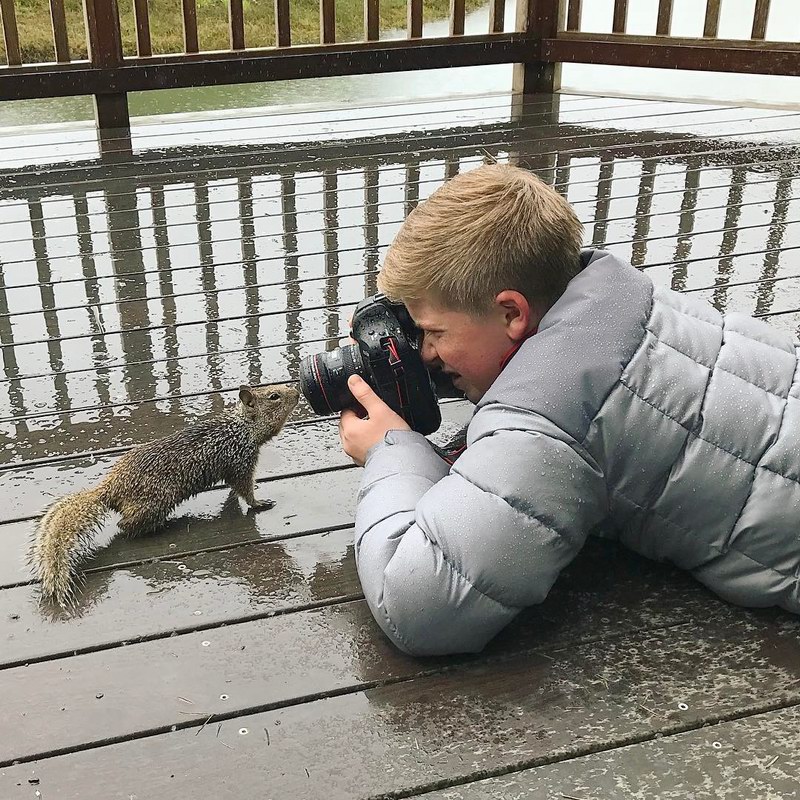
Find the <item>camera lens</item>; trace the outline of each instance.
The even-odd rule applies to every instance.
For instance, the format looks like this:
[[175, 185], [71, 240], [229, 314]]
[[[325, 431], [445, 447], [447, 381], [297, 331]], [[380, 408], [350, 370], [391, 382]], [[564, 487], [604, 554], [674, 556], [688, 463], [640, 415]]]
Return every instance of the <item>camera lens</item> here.
[[303, 358], [300, 365], [299, 376], [300, 387], [302, 391], [315, 413], [322, 415], [333, 414], [356, 404], [347, 385], [347, 380], [351, 374], [358, 374], [366, 379], [362, 357], [358, 345], [349, 345], [326, 352], [317, 353]]

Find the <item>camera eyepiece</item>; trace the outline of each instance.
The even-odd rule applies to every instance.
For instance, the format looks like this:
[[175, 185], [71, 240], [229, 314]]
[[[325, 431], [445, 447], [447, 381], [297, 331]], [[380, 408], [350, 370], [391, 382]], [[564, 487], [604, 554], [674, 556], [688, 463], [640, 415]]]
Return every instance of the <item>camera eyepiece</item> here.
[[359, 374], [392, 409], [406, 420], [411, 428], [426, 435], [435, 432], [442, 422], [435, 389], [419, 352], [419, 332], [404, 305], [389, 301], [383, 294], [376, 294], [360, 302], [353, 313], [352, 336], [356, 343], [305, 357], [300, 364], [299, 378], [301, 390], [316, 414], [326, 415], [358, 406], [346, 383], [350, 375]]

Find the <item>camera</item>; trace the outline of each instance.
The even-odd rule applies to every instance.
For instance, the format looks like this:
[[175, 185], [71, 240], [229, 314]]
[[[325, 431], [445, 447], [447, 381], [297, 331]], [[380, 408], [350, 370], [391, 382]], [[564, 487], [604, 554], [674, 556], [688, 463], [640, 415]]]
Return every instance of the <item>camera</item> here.
[[422, 361], [420, 350], [421, 334], [404, 305], [390, 300], [379, 293], [362, 300], [357, 306], [352, 317], [351, 337], [356, 343], [305, 357], [301, 361], [299, 373], [300, 388], [316, 414], [327, 415], [349, 408], [359, 407], [346, 384], [351, 374], [359, 374], [386, 404], [406, 420], [412, 429], [426, 435], [435, 432], [442, 422], [433, 378]]

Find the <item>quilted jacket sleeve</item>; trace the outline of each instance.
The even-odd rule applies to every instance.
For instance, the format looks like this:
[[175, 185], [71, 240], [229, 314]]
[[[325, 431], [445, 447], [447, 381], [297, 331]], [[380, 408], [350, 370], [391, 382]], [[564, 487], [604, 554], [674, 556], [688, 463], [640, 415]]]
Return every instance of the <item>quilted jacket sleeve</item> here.
[[424, 436], [408, 431], [392, 431], [368, 453], [356, 514], [356, 560], [365, 597], [378, 623], [399, 648], [416, 656], [478, 651], [525, 607], [542, 602], [562, 569], [573, 559], [585, 541], [586, 532], [607, 515], [606, 492], [602, 471], [580, 445], [546, 419], [528, 412], [494, 405], [478, 410], [470, 426], [470, 445], [452, 468], [438, 456]]

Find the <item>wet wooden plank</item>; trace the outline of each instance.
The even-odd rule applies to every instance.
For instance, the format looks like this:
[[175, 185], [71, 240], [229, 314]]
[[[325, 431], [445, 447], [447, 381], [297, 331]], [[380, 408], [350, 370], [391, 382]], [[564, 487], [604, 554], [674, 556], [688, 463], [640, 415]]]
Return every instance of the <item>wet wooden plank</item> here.
[[425, 800], [506, 800], [525, 797], [570, 798], [601, 797], [605, 800], [626, 800], [642, 792], [662, 800], [682, 800], [687, 797], [711, 797], [726, 793], [738, 797], [785, 798], [795, 795], [800, 765], [800, 707], [793, 707], [752, 715], [743, 719], [711, 725], [700, 730], [680, 733], [639, 744], [633, 744], [553, 764], [424, 794]]
[[[74, 337], [88, 336], [89, 334], [84, 332], [87, 324], [82, 317], [77, 318], [79, 324], [74, 327], [67, 328], [72, 333], [68, 334]], [[360, 284], [358, 275], [353, 275], [352, 278], [353, 294], [354, 298], [358, 294], [358, 287]], [[200, 324], [199, 320], [195, 323], [188, 319], [186, 323], [196, 324]], [[21, 348], [26, 346], [23, 342], [17, 346]], [[313, 312], [316, 314], [321, 314], [324, 316], [324, 312]], [[108, 332], [107, 336], [115, 335], [112, 332]], [[345, 281], [346, 286], [350, 284]]]
[[[588, 104], [590, 108], [596, 110], [602, 107], [612, 109], [619, 106], [651, 106], [655, 113], [661, 107], [669, 109], [687, 105], [679, 103], [650, 101], [649, 103], [622, 98], [615, 103], [609, 98], [587, 98], [581, 97], [575, 98], [570, 96], [559, 100], [559, 105], [562, 111], [579, 108]], [[535, 97], [527, 98], [525, 107], [533, 109], [552, 106], [552, 101], [542, 101]], [[452, 113], [454, 109], [450, 107], [446, 113], [436, 105], [431, 105], [431, 113], [439, 113], [444, 117], [441, 121], [443, 126], [447, 125], [448, 118], [453, 119]], [[270, 129], [270, 124], [259, 125], [257, 129]], [[316, 132], [311, 131], [309, 139], [317, 138]], [[385, 108], [376, 107], [375, 112], [385, 112]], [[364, 128], [365, 132], [374, 128]], [[386, 115], [378, 113], [379, 118]], [[476, 105], [473, 109], [477, 112], [478, 108]], [[400, 112], [401, 117], [407, 116]], [[114, 185], [112, 179], [109, 185]], [[380, 132], [381, 126], [376, 129]]]
[[[632, 107], [626, 106], [609, 109], [591, 109], [587, 111], [565, 109], [561, 111], [559, 117], [562, 122], [585, 123], [618, 120], [630, 123], [640, 119], [644, 125], [651, 120], [658, 122], [658, 117], [663, 116], [665, 120], [672, 119], [677, 126], [697, 115], [697, 120], [702, 122], [705, 112], [736, 114], [741, 116], [744, 112], [726, 110], [712, 107], [700, 108], [691, 108], [686, 104], [637, 104]], [[155, 230], [165, 226], [170, 230], [180, 230], [195, 223], [183, 220], [168, 223], [160, 218], [155, 220], [152, 226]], [[263, 199], [262, 208], [279, 208], [280, 196], [275, 196]], [[97, 228], [105, 227], [105, 215], [94, 210], [89, 216], [98, 222]], [[46, 239], [51, 243], [66, 238], [74, 238], [75, 234], [50, 234]], [[118, 229], [119, 224], [114, 222], [120, 212], [112, 208], [108, 212], [108, 218], [112, 223], [112, 229]], [[435, 121], [439, 118], [433, 112], [420, 116], [420, 122]], [[189, 204], [172, 201], [168, 204], [170, 209], [184, 208]], [[356, 189], [342, 189], [343, 194], [355, 199]], [[163, 208], [164, 203], [163, 199], [153, 205], [154, 210]], [[62, 215], [55, 215], [50, 218], [54, 222], [66, 218]], [[527, 115], [526, 120], [542, 116], [534, 111], [532, 115]], [[470, 119], [471, 115], [459, 114], [459, 119]], [[268, 262], [270, 256], [259, 258], [259, 261]], [[11, 241], [27, 241], [27, 239], [17, 238]], [[57, 275], [53, 275], [55, 280], [64, 281]], [[307, 193], [301, 192], [298, 196], [302, 197]], [[387, 189], [394, 184], [387, 183]], [[306, 206], [307, 211], [314, 210]], [[170, 196], [175, 192], [171, 189]]]
[[[0, 512], [0, 522], [36, 516], [55, 498], [93, 485], [115, 463], [117, 456], [94, 457], [79, 464], [72, 460], [36, 467], [0, 471], [0, 491], [7, 500]], [[342, 452], [338, 434], [338, 419], [325, 418], [311, 424], [287, 425], [281, 434], [262, 448], [256, 474], [257, 481], [352, 465], [351, 460]], [[432, 441], [443, 442], [457, 430], [468, 422], [473, 408], [466, 400], [441, 403], [442, 426], [432, 437]], [[152, 439], [152, 429], [148, 437], [146, 424], [142, 441]], [[36, 493], [30, 492], [33, 484], [38, 488]]]
[[[276, 343], [256, 348], [243, 348], [215, 353], [213, 359], [223, 372], [245, 371], [240, 367], [235, 369], [230, 365], [257, 357], [262, 364], [261, 373], [264, 382], [278, 382], [286, 373], [282, 361], [286, 359], [286, 350], [291, 346], [300, 348], [302, 353], [318, 351], [325, 341], [311, 338], [293, 342]], [[184, 299], [183, 305], [198, 307], [202, 293], [159, 295], [163, 288], [142, 282], [124, 302], [133, 303], [143, 300], [163, 305], [165, 314], [174, 305]], [[89, 330], [93, 314], [101, 313], [113, 304], [108, 300], [98, 305], [99, 311], [88, 311], [86, 315], [81, 314], [82, 306], [63, 301], [53, 310], [57, 315], [71, 310], [65, 331], [78, 335]], [[28, 320], [34, 321], [41, 316], [30, 307], [37, 302], [41, 305], [45, 301], [12, 289], [6, 295], [19, 309], [6, 318], [22, 325]], [[609, 200], [613, 202], [617, 219], [624, 219], [631, 204], [619, 202], [625, 198], [635, 201], [635, 194], [624, 194], [625, 176], [615, 174], [611, 171]], [[712, 188], [725, 189], [725, 184], [709, 187], [691, 189], [699, 195], [694, 213], [723, 208], [727, 202], [723, 191], [712, 192]], [[363, 289], [364, 272], [340, 275], [341, 289], [340, 298], [354, 303]], [[105, 374], [124, 371], [128, 377], [123, 383], [136, 380], [136, 371], [152, 370], [154, 361], [135, 361], [111, 367], [97, 366]], [[597, 214], [596, 202], [588, 198], [572, 201], [585, 224], [593, 221]], [[767, 187], [774, 185], [779, 178], [748, 180], [748, 197], [756, 191], [760, 198]], [[306, 311], [303, 317], [304, 324], [310, 326], [329, 320], [326, 314], [334, 312], [344, 316], [345, 312]], [[27, 393], [38, 382], [44, 384], [51, 376], [31, 370], [32, 375], [19, 378]], [[676, 219], [676, 212], [670, 208], [649, 213], [650, 218], [659, 220], [664, 229]], [[69, 370], [77, 386], [81, 381], [95, 380], [95, 371], [85, 367], [81, 371]], [[214, 294], [219, 300], [230, 299], [247, 292], [242, 286], [229, 289], [221, 289]], [[190, 355], [190, 351], [180, 356], [180, 363], [189, 366], [193, 361], [209, 360], [209, 354]], [[662, 194], [674, 193], [674, 187], [663, 185], [668, 176], [664, 175], [659, 182], [660, 191], [652, 193], [658, 200]], [[258, 308], [268, 309], [275, 304], [279, 309], [286, 303], [267, 297]], [[730, 204], [750, 209], [750, 213], [756, 210], [756, 200], [749, 199]], [[770, 213], [770, 207], [779, 201], [765, 198], [759, 202], [764, 213]], [[792, 200], [798, 192], [794, 183], [788, 179], [788, 194], [785, 200]], [[419, 197], [420, 181], [409, 179], [409, 187]], [[327, 279], [320, 278], [307, 280], [303, 288], [311, 288]], [[108, 282], [114, 279], [110, 275], [106, 280], [97, 282], [104, 292], [109, 291]], [[577, 180], [569, 186], [577, 191], [576, 184], [587, 183]], [[265, 290], [275, 284], [269, 283], [257, 287]], [[403, 217], [398, 201], [398, 221]], [[705, 214], [714, 223], [714, 214]], [[290, 313], [287, 317], [287, 328], [292, 317]], [[169, 359], [163, 359], [157, 363], [166, 363]], [[343, 333], [345, 329], [340, 328], [336, 333]], [[172, 359], [176, 366], [179, 359]], [[276, 322], [282, 316], [278, 312]], [[53, 304], [52, 297], [47, 303]], [[190, 368], [189, 373], [197, 373]]]
[[[733, 620], [687, 624], [656, 632], [638, 632], [616, 639], [509, 657], [490, 664], [480, 661], [464, 668], [265, 711], [255, 704], [252, 714], [222, 720], [222, 728], [198, 720], [190, 728], [2, 769], [0, 782], [5, 797], [20, 796], [18, 786], [34, 769], [42, 788], [53, 787], [64, 800], [83, 797], [89, 781], [102, 782], [107, 798], [136, 794], [156, 798], [203, 791], [220, 798], [241, 797], [243, 792], [277, 779], [287, 796], [346, 798], [425, 791], [441, 785], [528, 767], [545, 760], [573, 758], [603, 749], [671, 734], [730, 716], [763, 712], [777, 704], [800, 703], [800, 646], [797, 620], [765, 621], [738, 613]], [[211, 712], [253, 683], [251, 669], [229, 679], [229, 684], [211, 683], [203, 691], [204, 709]], [[269, 662], [261, 661], [263, 676], [270, 676]], [[118, 714], [124, 713], [124, 699], [116, 704]], [[178, 671], [183, 660], [177, 657], [173, 669]]]
[[[146, 536], [132, 538], [118, 537], [115, 515], [111, 515], [97, 536], [99, 551], [84, 564], [89, 570], [161, 558], [178, 558], [198, 551], [264, 541], [352, 525], [360, 476], [358, 469], [345, 469], [269, 481], [258, 485], [256, 495], [274, 499], [275, 508], [259, 512], [249, 512], [241, 501], [232, 497], [227, 489], [208, 491], [180, 505], [164, 530]], [[8, 556], [0, 567], [0, 588], [29, 580], [30, 576], [24, 565], [28, 541], [35, 527], [34, 519], [0, 526], [0, 551]]]
[[[120, 566], [96, 569], [88, 574], [75, 611], [54, 614], [49, 607], [39, 607], [36, 587], [20, 586], [0, 591], [0, 621], [3, 645], [0, 664], [5, 667], [116, 646], [121, 642], [133, 642], [241, 622], [361, 597], [352, 549], [353, 531], [350, 527], [190, 555], [158, 553], [162, 560]], [[564, 627], [554, 609], [569, 608], [569, 629], [583, 636], [615, 631], [621, 624], [637, 627], [656, 627], [675, 623], [677, 619], [702, 618], [713, 597], [699, 587], [688, 574], [660, 567], [619, 548], [592, 539], [583, 553], [564, 573], [545, 604], [535, 611], [542, 637], [551, 626], [554, 632]], [[663, 599], [675, 595], [667, 607]], [[598, 569], [598, 563], [607, 565], [605, 572]]]
[[39, 607], [37, 591], [31, 585], [0, 590], [0, 636], [3, 642], [0, 668], [52, 659], [69, 661], [73, 653], [118, 647], [122, 642], [133, 643], [143, 640], [168, 638], [177, 634], [226, 626], [362, 597], [352, 553], [353, 530], [347, 529], [193, 555], [90, 573], [74, 612], [62, 613]]
[[0, 16], [2, 19], [4, 42], [6, 54], [6, 61], [9, 66], [21, 65], [21, 54], [15, 8], [15, 0], [0, 0]]
[[[714, 109], [695, 115], [680, 115], [674, 122], [687, 128], [687, 133], [700, 133], [713, 127], [719, 122], [730, 122], [730, 135], [741, 135], [745, 133], [748, 122], [731, 116], [739, 112], [723, 109]], [[76, 263], [74, 257], [65, 257], [62, 253], [70, 237], [64, 236], [48, 237], [49, 252], [46, 259], [54, 273], [54, 280], [66, 277], [63, 270], [68, 269], [74, 274]], [[778, 134], [783, 130], [789, 135], [798, 128], [798, 115], [773, 112], [757, 120], [758, 124], [765, 128], [765, 133], [771, 132]], [[612, 138], [607, 132], [599, 131], [581, 137], [579, 141], [574, 136], [563, 150], [574, 149], [577, 142], [589, 144], [591, 137], [598, 136], [609, 148], [620, 142], [631, 142], [630, 133], [620, 133]], [[554, 142], [558, 141], [556, 126], [536, 128], [540, 144], [546, 144], [545, 138]], [[280, 247], [276, 247], [274, 253], [266, 252], [260, 260], [266, 263], [281, 257]], [[18, 270], [24, 277], [27, 262], [14, 260], [8, 268]], [[177, 232], [186, 227], [189, 223], [184, 222], [169, 228]], [[220, 244], [235, 240], [219, 237], [214, 240]], [[101, 252], [94, 255], [96, 259], [102, 256], [108, 257], [108, 253]], [[355, 226], [343, 225], [342, 230], [349, 230]], [[305, 232], [312, 233], [317, 229], [310, 227]], [[311, 252], [306, 254], [309, 258], [315, 254]], [[257, 237], [263, 240], [267, 235]], [[180, 267], [179, 262], [172, 267]], [[697, 126], [692, 124], [696, 118]], [[401, 216], [395, 221], [400, 222]], [[145, 251], [153, 248], [146, 247]]]
[[[593, 126], [591, 131], [580, 125], [541, 126], [489, 125], [483, 130], [469, 129], [456, 137], [450, 133], [441, 137], [425, 136], [424, 154], [437, 159], [436, 153], [453, 148], [466, 150], [503, 142], [529, 141], [540, 152], [561, 152], [569, 149], [565, 141], [570, 140], [570, 146], [586, 150], [587, 157], [621, 143], [659, 149], [653, 156], [686, 155], [696, 152], [707, 152], [709, 162], [721, 162], [731, 157], [728, 151], [735, 145], [743, 149], [778, 151], [782, 139], [786, 145], [797, 143], [797, 115], [793, 112], [771, 110], [745, 113], [728, 110], [728, 114], [735, 114], [730, 126], [715, 124], [714, 117], [698, 118], [698, 126], [688, 126], [686, 119], [673, 120], [667, 117], [664, 125], [651, 118], [647, 123], [649, 131], [638, 131], [633, 139], [632, 132], [622, 133], [610, 127]], [[402, 160], [405, 150], [417, 152], [422, 143], [415, 138], [391, 136], [378, 138], [372, 142], [380, 145], [385, 155], [392, 154]], [[158, 168], [182, 173], [187, 169], [185, 159], [163, 156]], [[749, 133], [752, 137], [759, 133], [775, 140], [775, 144], [765, 146], [763, 142], [748, 142], [745, 138]], [[773, 122], [779, 117], [794, 121], [795, 125]], [[627, 152], [643, 155], [643, 150], [630, 147]], [[306, 158], [305, 151], [303, 155], [292, 154], [294, 159]], [[751, 131], [746, 127], [750, 120], [755, 124]], [[283, 162], [293, 163], [287, 154]], [[718, 108], [717, 117], [726, 112]], [[208, 159], [214, 159], [213, 153], [208, 152]], [[646, 112], [638, 118], [651, 117]], [[786, 131], [783, 136], [776, 135], [781, 131]], [[629, 117], [632, 126], [635, 118]]]
[[[764, 248], [764, 239], [769, 229], [762, 227], [746, 228], [740, 230], [730, 255], [753, 252]], [[662, 264], [678, 248], [687, 243], [683, 236], [664, 236], [649, 242], [648, 251]], [[691, 254], [703, 259], [709, 258], [710, 247], [716, 243], [717, 248], [722, 235], [719, 231], [701, 232], [692, 233], [689, 238]], [[800, 226], [794, 223], [788, 223], [785, 228], [785, 236], [787, 245], [795, 246], [799, 242]], [[631, 255], [629, 242], [619, 241], [607, 244], [625, 258]], [[637, 261], [636, 265], [641, 266]]]
[[71, 59], [68, 38], [64, 4], [64, 0], [50, 0], [50, 11], [53, 34], [54, 48], [57, 62], [62, 63], [69, 63]]
[[790, 278], [778, 281], [774, 279], [765, 278], [752, 283], [728, 287], [723, 295], [717, 288], [695, 291], [692, 296], [704, 299], [711, 303], [723, 304], [728, 311], [737, 311], [754, 316], [779, 315], [800, 310], [800, 278]]
[[[515, 127], [510, 128], [494, 129], [490, 126], [483, 131], [470, 131], [460, 133], [458, 137], [451, 136], [441, 142], [437, 141], [436, 137], [426, 137], [426, 149], [433, 153], [436, 147], [461, 147], [469, 143], [469, 137], [475, 135], [477, 145], [477, 134], [482, 133], [481, 142], [484, 147], [496, 141], [513, 141], [518, 133], [521, 137], [523, 132]], [[681, 149], [683, 153], [690, 152], [700, 145], [705, 146], [708, 152], [719, 151], [721, 147], [727, 147], [731, 145], [721, 143], [711, 147], [703, 140], [698, 140], [694, 137], [686, 137], [678, 133], [666, 134], [639, 130], [637, 141], [642, 144], [664, 144], [660, 151], [661, 157], [680, 152], [670, 146], [686, 142], [686, 147]], [[185, 158], [170, 157], [162, 155], [157, 164], [150, 165], [157, 168], [164, 173], [170, 173], [172, 180], [176, 177], [175, 172], [187, 171]], [[564, 136], [582, 135], [582, 139], [586, 140], [584, 128], [563, 126], [552, 130], [552, 138], [557, 145]], [[408, 137], [398, 138], [394, 136], [391, 140], [387, 139], [385, 154], [392, 153], [399, 156], [403, 153]], [[219, 149], [209, 149], [204, 153], [206, 162], [209, 168], [220, 153]], [[750, 110], [746, 114], [747, 118], [761, 119], [765, 114], [772, 116], [777, 112], [771, 111], [767, 112]], [[611, 129], [604, 131], [598, 130], [592, 134], [592, 138], [601, 135], [607, 138], [614, 137], [617, 132]], [[727, 136], [728, 132], [718, 127], [716, 129], [696, 132], [708, 134], [713, 133], [717, 137]], [[307, 164], [308, 149], [304, 147], [301, 156], [294, 155], [303, 159], [302, 163]], [[289, 154], [282, 152], [281, 164], [291, 163]], [[419, 152], [420, 142], [410, 141], [409, 145]], [[536, 131], [528, 130], [524, 132], [529, 140]], [[46, 184], [50, 186], [54, 185], [54, 174]], [[224, 156], [227, 162], [231, 162], [231, 156], [228, 152]], [[763, 143], [754, 143], [753, 147], [760, 147], [764, 149]], [[362, 155], [366, 146], [363, 143], [359, 145]], [[79, 179], [83, 180], [88, 176], [82, 171]], [[603, 143], [598, 139], [596, 144], [599, 146]], [[342, 145], [338, 144], [337, 149], [341, 150]], [[328, 159], [334, 154], [327, 153]], [[538, 130], [540, 138], [543, 132]], [[94, 164], [93, 167], [97, 168], [100, 165]], [[219, 166], [214, 175], [219, 172]], [[321, 153], [316, 157], [323, 157]], [[363, 157], [360, 164], [363, 166]], [[270, 157], [267, 152], [266, 157]], [[376, 141], [385, 141], [381, 139]]]
[[[350, 542], [340, 536], [330, 543], [312, 539], [296, 541], [283, 553], [276, 542], [249, 554], [256, 559], [248, 566], [247, 554], [239, 552], [237, 561], [213, 561], [223, 554], [209, 555], [205, 564], [221, 585], [214, 589], [214, 579], [198, 580], [212, 600], [199, 602], [204, 630], [192, 631], [192, 612], [183, 587], [193, 579], [176, 573], [150, 594], [159, 607], [145, 611], [141, 597], [132, 592], [129, 618], [103, 612], [101, 605], [58, 627], [77, 629], [68, 646], [85, 650], [86, 615], [97, 625], [101, 617], [127, 646], [0, 670], [0, 692], [11, 700], [0, 723], [0, 763], [76, 745], [98, 728], [106, 738], [190, 722], [177, 712], [238, 713], [270, 703], [291, 704], [336, 690], [350, 690], [360, 684], [404, 678], [478, 660], [485, 665], [496, 657], [531, 651], [546, 653], [600, 639], [606, 644], [633, 631], [663, 629], [705, 620], [710, 606], [723, 625], [739, 613], [708, 597], [686, 576], [622, 553], [608, 543], [594, 542], [562, 577], [546, 603], [524, 615], [480, 656], [419, 660], [402, 655], [380, 632], [363, 600], [340, 604], [341, 598], [360, 596]], [[15, 638], [33, 640], [38, 632], [44, 651], [59, 652], [42, 635], [53, 625], [22, 618], [8, 628], [25, 631]], [[253, 607], [239, 618], [222, 613], [226, 603], [242, 607], [233, 578], [245, 578]], [[217, 684], [230, 698], [206, 708], [187, 708], [175, 700], [178, 695], [200, 702], [217, 700], [207, 689]], [[338, 604], [255, 620], [253, 612], [301, 609], [307, 597]], [[48, 730], [43, 721], [60, 705], [74, 710], [58, 731]], [[115, 699], [127, 695], [131, 708], [112, 725], [102, 717], [116, 708]], [[136, 644], [142, 616], [153, 623], [146, 635], [163, 637]], [[21, 680], [39, 687], [34, 705], [18, 685]], [[84, 702], [102, 690], [109, 703]], [[30, 649], [27, 658], [40, 659], [43, 652]], [[15, 728], [17, 736], [8, 736], [2, 725]], [[56, 630], [51, 635], [63, 641], [65, 632]], [[230, 693], [224, 686], [221, 674], [230, 682]], [[598, 572], [616, 576], [598, 580]], [[177, 611], [162, 615], [171, 603]], [[220, 607], [209, 619], [208, 608]]]
[[[119, 457], [109, 456], [75, 462], [70, 461], [26, 469], [0, 472], [0, 489], [8, 501], [0, 511], [3, 521], [38, 516], [53, 499], [91, 486], [103, 476]], [[325, 467], [348, 466], [351, 462], [341, 451], [336, 423], [328, 421], [319, 424], [310, 430], [304, 430], [299, 426], [284, 429], [281, 435], [262, 449], [256, 476], [257, 480], [272, 479]], [[30, 491], [34, 484], [37, 488], [37, 495]], [[313, 444], [313, 449], [309, 449], [307, 444]]]
[[[49, 426], [46, 413], [36, 412], [42, 423], [26, 430], [23, 423], [15, 437], [16, 458], [29, 459], [72, 451], [71, 440], [85, 438], [107, 448], [150, 439], [173, 430], [183, 422], [189, 422], [208, 411], [207, 385], [201, 372], [194, 372], [194, 384], [186, 382], [183, 388], [190, 391], [196, 387], [201, 393], [200, 397], [183, 396], [179, 410], [175, 401], [161, 403], [158, 409], [151, 404], [130, 404], [136, 411], [128, 418], [121, 418], [111, 410], [95, 409], [75, 410], [62, 415], [64, 429], [72, 432], [69, 438], [43, 436], [40, 430]], [[638, 250], [633, 261], [638, 264], [667, 263], [675, 255], [672, 243], [676, 241], [677, 216], [652, 217], [653, 236], [638, 239]], [[695, 214], [695, 230], [688, 234], [677, 234], [691, 242], [694, 258], [706, 258], [718, 252], [720, 235], [715, 237], [714, 229], [721, 231], [718, 211], [699, 209]], [[767, 238], [773, 234], [773, 223], [753, 224], [740, 224], [741, 232], [733, 246], [732, 254], [767, 247]], [[634, 226], [633, 218], [617, 220], [607, 228], [605, 246], [622, 246], [621, 254], [631, 244], [625, 240]], [[42, 377], [23, 382], [27, 398], [34, 397], [39, 390], [43, 399], [52, 395], [52, 378]], [[246, 353], [214, 358], [215, 364], [226, 366], [232, 373], [248, 369]], [[286, 350], [284, 357], [274, 360], [266, 372], [265, 379], [280, 380], [285, 374], [284, 367], [292, 351]], [[118, 370], [116, 375], [131, 379], [140, 373], [147, 381], [149, 365]], [[93, 372], [85, 372], [69, 378], [73, 386], [94, 384], [96, 378]], [[790, 221], [782, 224], [788, 244], [796, 240], [795, 225]], [[193, 364], [189, 361], [171, 363], [170, 371]], [[84, 421], [79, 417], [94, 410], [93, 419]], [[207, 359], [198, 356], [195, 363], [205, 367]], [[754, 204], [748, 213], [758, 211]], [[792, 201], [788, 208], [794, 208], [796, 202]]]
[[[691, 261], [688, 266], [684, 291], [691, 294], [699, 290], [709, 290], [716, 289], [724, 294], [729, 287], [761, 279], [766, 268], [773, 270], [773, 277], [777, 279], [786, 276], [800, 276], [797, 260], [800, 254], [796, 245], [785, 250], [769, 251], [760, 251], [744, 254], [727, 256], [724, 261], [718, 257], [704, 259], [700, 258]], [[670, 285], [675, 271], [681, 265], [673, 263], [652, 267], [645, 267], [645, 271], [657, 285]], [[731, 271], [720, 272], [729, 266]]]

